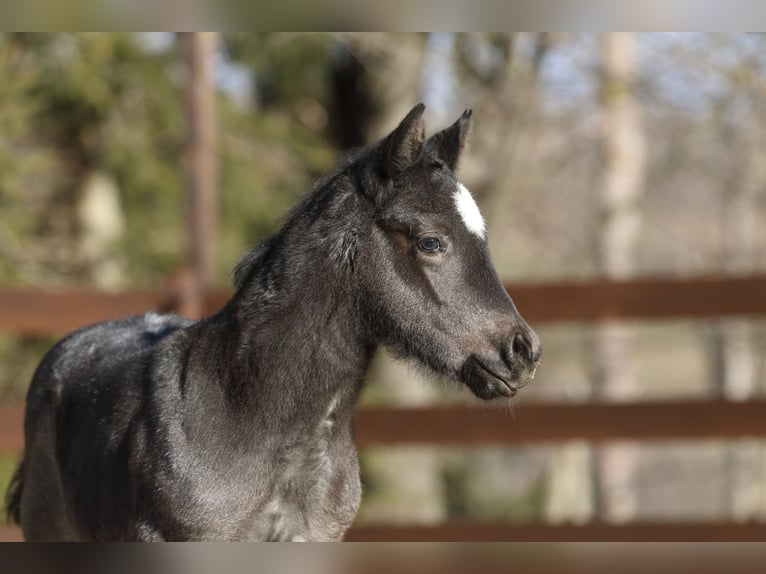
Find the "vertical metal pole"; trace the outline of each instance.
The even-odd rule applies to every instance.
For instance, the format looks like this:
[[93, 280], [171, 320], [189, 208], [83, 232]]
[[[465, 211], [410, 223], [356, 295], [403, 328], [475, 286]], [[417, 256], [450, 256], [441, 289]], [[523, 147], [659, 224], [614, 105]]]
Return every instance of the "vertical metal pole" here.
[[215, 89], [213, 73], [216, 34], [207, 32], [184, 33], [183, 38], [187, 72], [186, 98], [187, 137], [185, 159], [187, 235], [187, 257], [191, 272], [191, 285], [183, 298], [179, 313], [195, 318], [201, 317], [204, 313], [204, 296], [212, 281], [214, 269], [214, 241], [216, 233], [216, 179], [217, 167], [215, 153]]

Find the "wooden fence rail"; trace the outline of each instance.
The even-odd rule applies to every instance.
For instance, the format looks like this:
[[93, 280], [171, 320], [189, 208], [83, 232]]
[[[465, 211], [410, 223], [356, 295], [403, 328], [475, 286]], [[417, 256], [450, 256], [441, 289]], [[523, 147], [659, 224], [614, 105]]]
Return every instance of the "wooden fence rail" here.
[[[356, 417], [356, 434], [358, 446], [387, 445], [419, 445], [506, 446], [544, 442], [556, 442], [579, 439], [595, 442], [622, 440], [649, 441], [720, 439], [735, 439], [749, 437], [766, 437], [766, 401], [729, 402], [723, 401], [680, 401], [619, 404], [522, 404], [512, 412], [508, 408], [460, 406], [413, 408], [361, 408]], [[0, 452], [19, 452], [23, 446], [22, 426], [23, 412], [20, 406], [0, 406]]]
[[498, 522], [483, 522], [455, 520], [436, 525], [374, 525], [358, 524], [351, 528], [345, 537], [346, 541], [360, 541], [390, 542], [405, 541], [430, 542], [492, 542], [515, 541], [526, 542], [549, 541], [584, 542], [590, 541], [631, 542], [739, 541], [766, 541], [766, 523], [735, 523], [723, 521], [699, 522], [645, 522], [622, 524], [595, 522], [580, 524], [563, 524], [533, 523], [513, 524]]
[[[540, 284], [508, 284], [507, 288], [524, 317], [534, 325], [546, 322], [596, 321], [610, 319], [710, 318], [727, 316], [766, 315], [766, 276], [742, 278], [705, 278], [670, 280], [642, 280], [617, 282], [601, 281]], [[95, 322], [143, 313], [149, 310], [172, 310], [178, 307], [178, 293], [135, 290], [113, 293], [89, 289], [46, 290], [37, 288], [15, 288], [1, 287], [0, 292], [0, 330], [28, 335], [60, 334]], [[229, 290], [217, 290], [206, 294], [204, 306], [206, 312], [211, 313], [221, 308], [230, 296]]]

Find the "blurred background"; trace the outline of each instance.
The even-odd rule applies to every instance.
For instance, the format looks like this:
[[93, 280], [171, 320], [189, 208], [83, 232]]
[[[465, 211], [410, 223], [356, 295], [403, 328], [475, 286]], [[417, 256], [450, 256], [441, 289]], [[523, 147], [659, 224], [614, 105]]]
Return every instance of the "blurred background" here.
[[[378, 413], [360, 432], [364, 497], [353, 538], [512, 537], [534, 524], [541, 536], [611, 536], [602, 526], [647, 525], [650, 538], [663, 525], [728, 527], [732, 536], [766, 532], [766, 320], [766, 36], [755, 34], [374, 33], [134, 34], [2, 34], [0, 38], [0, 382], [0, 487], [4, 490], [20, 449], [20, 407], [35, 366], [59, 336], [93, 318], [153, 306], [199, 316], [225, 298], [237, 259], [276, 229], [289, 206], [347, 150], [370, 144], [389, 132], [415, 103], [424, 101], [429, 134], [452, 123], [466, 107], [474, 109], [474, 135], [459, 174], [486, 215], [494, 263], [520, 308], [545, 343], [542, 366], [513, 409], [487, 409], [460, 386], [434, 380], [379, 353], [362, 400], [363, 412]], [[386, 427], [408, 415], [413, 427], [454, 413], [456, 424], [492, 424], [504, 417], [503, 434], [461, 439], [461, 427], [441, 438], [388, 440]], [[535, 416], [541, 429], [513, 435]]]

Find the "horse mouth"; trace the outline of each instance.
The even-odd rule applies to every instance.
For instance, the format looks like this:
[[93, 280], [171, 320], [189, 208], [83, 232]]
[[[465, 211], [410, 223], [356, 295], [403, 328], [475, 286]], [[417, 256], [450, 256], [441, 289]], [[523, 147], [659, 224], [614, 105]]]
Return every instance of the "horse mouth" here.
[[518, 387], [514, 386], [507, 379], [502, 377], [495, 372], [480, 361], [477, 361], [477, 365], [482, 372], [484, 373], [488, 387], [500, 395], [510, 398], [514, 398], [518, 391]]
[[534, 368], [523, 364], [513, 367], [472, 354], [464, 364], [460, 378], [469, 388], [474, 395], [483, 400], [489, 400], [502, 398], [513, 399], [518, 393], [534, 376]]

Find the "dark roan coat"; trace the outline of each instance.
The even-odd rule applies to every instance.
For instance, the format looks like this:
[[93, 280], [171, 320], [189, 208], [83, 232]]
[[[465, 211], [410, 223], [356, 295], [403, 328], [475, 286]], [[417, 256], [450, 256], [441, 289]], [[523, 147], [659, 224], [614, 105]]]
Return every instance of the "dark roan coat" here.
[[305, 195], [278, 232], [244, 257], [235, 272], [236, 292], [221, 312], [197, 322], [155, 313], [85, 327], [55, 344], [39, 365], [28, 392], [25, 423], [25, 456], [7, 493], [9, 515], [22, 526], [26, 540], [143, 540], [339, 540], [353, 521], [362, 491], [351, 418], [374, 352], [382, 344], [401, 357], [413, 358], [439, 374], [466, 384], [479, 398], [509, 400], [534, 374], [541, 352], [540, 340], [519, 315], [490, 262], [483, 219], [467, 190], [454, 175], [472, 123], [468, 111], [453, 125], [425, 140], [422, 104], [415, 107], [388, 137], [344, 164]]

